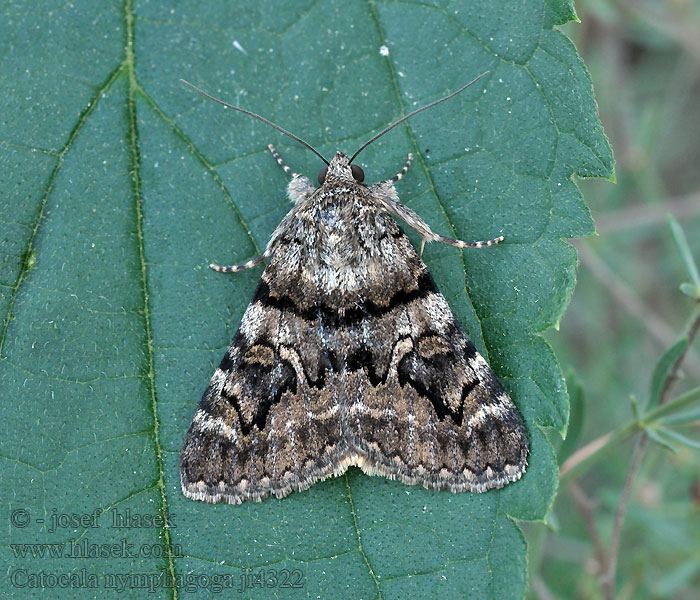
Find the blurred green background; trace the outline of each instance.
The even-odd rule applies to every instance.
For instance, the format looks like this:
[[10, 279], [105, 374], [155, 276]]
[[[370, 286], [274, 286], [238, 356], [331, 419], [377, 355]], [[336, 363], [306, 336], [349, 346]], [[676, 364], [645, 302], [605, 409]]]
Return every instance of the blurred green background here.
[[[682, 225], [697, 264], [700, 254], [700, 2], [689, 0], [654, 2], [580, 0], [575, 4], [581, 23], [569, 23], [564, 29], [574, 42], [590, 72], [594, 84], [600, 116], [616, 156], [616, 184], [599, 180], [578, 181], [595, 220], [599, 236], [574, 242], [579, 251], [578, 283], [559, 332], [549, 331], [547, 337], [557, 353], [564, 373], [572, 369], [583, 385], [582, 428], [575, 447], [582, 446], [632, 419], [630, 393], [645, 406], [653, 364], [677, 338], [692, 308], [693, 301], [679, 292], [679, 283], [689, 280], [665, 218], [672, 213]], [[653, 443], [648, 448], [636, 477], [622, 535], [617, 576], [617, 598], [700, 599], [700, 456], [698, 451], [683, 447], [677, 455]], [[599, 581], [600, 570], [590, 529], [567, 484], [560, 489], [547, 526], [537, 524], [527, 527], [530, 545], [530, 598], [603, 598]], [[632, 453], [632, 441], [617, 448], [576, 482], [588, 501], [602, 548], [607, 551], [614, 515]], [[686, 357], [677, 392], [699, 384], [700, 378], [700, 348], [697, 340]], [[700, 427], [698, 421], [683, 433], [697, 440]]]

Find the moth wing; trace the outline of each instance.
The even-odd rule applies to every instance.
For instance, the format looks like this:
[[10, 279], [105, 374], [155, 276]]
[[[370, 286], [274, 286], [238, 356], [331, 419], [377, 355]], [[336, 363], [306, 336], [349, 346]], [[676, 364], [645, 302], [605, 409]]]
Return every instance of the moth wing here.
[[[393, 257], [391, 280], [403, 283], [388, 297], [366, 304], [366, 317], [374, 333], [371, 344], [350, 350], [345, 387], [356, 392], [355, 399], [348, 402], [346, 433], [357, 457], [352, 460], [367, 473], [383, 475], [430, 488], [478, 492], [501, 487], [520, 478], [526, 468], [528, 445], [525, 427], [519, 412], [499, 381], [455, 319], [444, 297], [439, 292], [429, 272], [410, 242], [397, 225], [386, 224], [393, 233], [382, 240], [383, 255]], [[366, 296], [371, 300], [374, 287], [370, 285]], [[378, 276], [378, 281], [387, 278], [387, 274]]]
[[[444, 332], [429, 328], [416, 330], [409, 336], [396, 335], [391, 351], [391, 362], [387, 373], [372, 386], [364, 385], [362, 396], [349, 412], [348, 428], [352, 433], [351, 442], [363, 460], [357, 462], [366, 473], [389, 476], [410, 484], [421, 484], [428, 488], [478, 492], [501, 487], [520, 478], [526, 467], [528, 450], [526, 432], [519, 412], [499, 381], [453, 318]], [[452, 317], [442, 295], [433, 294], [430, 298], [414, 301], [402, 309], [413, 324], [425, 322], [425, 316], [437, 308]]]
[[187, 497], [212, 502], [239, 503], [246, 500], [261, 500], [271, 494], [282, 497], [294, 490], [306, 489], [316, 481], [334, 474], [344, 447], [339, 420], [339, 408], [335, 399], [319, 393], [324, 375], [323, 369], [313, 374], [305, 372], [300, 354], [306, 347], [319, 348], [313, 330], [306, 332], [304, 340], [290, 340], [289, 336], [301, 335], [291, 315], [282, 308], [266, 306], [267, 285], [264, 273], [258, 290], [243, 316], [240, 327], [204, 394], [187, 433], [182, 452], [180, 466], [182, 490]]

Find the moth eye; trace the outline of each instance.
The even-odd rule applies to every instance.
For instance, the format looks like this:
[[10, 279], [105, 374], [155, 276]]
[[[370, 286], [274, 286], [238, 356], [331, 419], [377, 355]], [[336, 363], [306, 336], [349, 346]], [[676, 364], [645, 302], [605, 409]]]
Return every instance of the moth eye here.
[[360, 183], [363, 182], [364, 178], [364, 173], [362, 169], [358, 166], [356, 165], [351, 165], [351, 172], [353, 177], [356, 181]]
[[325, 181], [327, 175], [328, 169], [327, 165], [319, 172], [318, 177], [318, 181], [321, 186]]

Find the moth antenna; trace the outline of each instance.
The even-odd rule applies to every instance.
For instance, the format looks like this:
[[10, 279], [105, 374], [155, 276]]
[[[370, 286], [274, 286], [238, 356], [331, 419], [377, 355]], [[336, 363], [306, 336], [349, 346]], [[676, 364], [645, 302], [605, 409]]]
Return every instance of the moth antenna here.
[[487, 70], [468, 83], [457, 90], [445, 96], [426, 105], [411, 112], [407, 115], [401, 118], [377, 134], [361, 146], [350, 159], [348, 164], [352, 163], [359, 153], [372, 143], [398, 125], [409, 118], [440, 103], [441, 103], [455, 96], [478, 81], [489, 73], [491, 72]]
[[295, 135], [256, 113], [234, 106], [209, 94], [191, 83], [181, 78], [180, 81], [209, 99], [226, 107], [242, 113], [257, 119], [270, 126], [305, 146], [319, 157], [326, 165], [330, 164], [328, 160], [322, 156], [319, 152], [308, 143]]

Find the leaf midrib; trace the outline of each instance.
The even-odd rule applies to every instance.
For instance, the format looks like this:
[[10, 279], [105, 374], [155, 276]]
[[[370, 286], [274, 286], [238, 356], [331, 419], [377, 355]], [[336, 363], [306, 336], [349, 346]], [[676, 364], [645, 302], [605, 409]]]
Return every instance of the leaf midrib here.
[[[144, 246], [142, 201], [140, 171], [140, 161], [135, 100], [135, 95], [138, 89], [135, 72], [134, 43], [134, 18], [132, 0], [126, 0], [125, 7], [126, 34], [125, 65], [129, 77], [127, 111], [132, 167], [132, 189], [136, 212], [137, 238], [143, 299], [143, 307], [148, 368], [147, 377], [153, 417], [153, 433], [158, 473], [157, 486], [160, 498], [160, 511], [163, 518], [162, 531], [167, 560], [167, 567], [172, 582], [176, 581], [174, 554], [169, 527], [169, 514], [165, 486], [163, 452], [161, 445], [155, 384], [154, 354], [148, 290], [148, 273]], [[169, 586], [173, 600], [177, 600], [178, 592], [176, 585]]]

